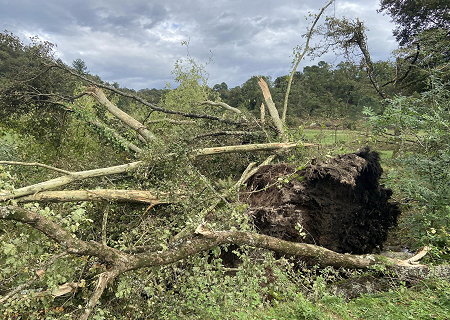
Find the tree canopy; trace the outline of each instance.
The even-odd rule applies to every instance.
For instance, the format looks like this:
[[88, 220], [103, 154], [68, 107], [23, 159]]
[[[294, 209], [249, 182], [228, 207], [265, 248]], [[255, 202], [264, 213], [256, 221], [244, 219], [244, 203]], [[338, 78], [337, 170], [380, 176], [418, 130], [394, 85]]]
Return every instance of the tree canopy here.
[[439, 29], [450, 30], [450, 3], [445, 0], [423, 0], [419, 1], [397, 0], [381, 0], [380, 3], [381, 7], [379, 10], [380, 12], [384, 11], [391, 16], [393, 20], [397, 25], [396, 29], [393, 32], [400, 45], [405, 45], [410, 44], [415, 41], [417, 36], [423, 32], [428, 30]]

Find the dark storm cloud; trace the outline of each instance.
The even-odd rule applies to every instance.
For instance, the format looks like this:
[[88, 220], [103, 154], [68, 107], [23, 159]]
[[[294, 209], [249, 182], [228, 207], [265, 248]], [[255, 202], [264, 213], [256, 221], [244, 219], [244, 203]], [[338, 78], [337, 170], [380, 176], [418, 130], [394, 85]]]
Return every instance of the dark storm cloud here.
[[[58, 44], [58, 55], [68, 64], [78, 58], [83, 59], [91, 72], [110, 82], [117, 82], [123, 86], [135, 88], [155, 87], [160, 88], [171, 78], [171, 71], [176, 60], [187, 55], [186, 47], [179, 44], [189, 39], [189, 54], [200, 62], [207, 63], [212, 56], [214, 63], [209, 65], [210, 85], [226, 81], [230, 87], [240, 85], [252, 75], [263, 74], [275, 77], [287, 74], [290, 68], [293, 48], [304, 42], [302, 35], [312, 20], [305, 21], [308, 12], [316, 13], [327, 1], [316, 2], [292, 0], [277, 1], [269, 0], [250, 1], [234, 0], [191, 0], [187, 1], [171, 0], [162, 1], [148, 0], [81, 0], [77, 1], [61, 0], [0, 0], [0, 28], [8, 30], [21, 37], [37, 35], [42, 39]], [[391, 50], [395, 48], [388, 17], [377, 14], [378, 0], [355, 0], [349, 1], [337, 0], [327, 14], [352, 18], [358, 17], [369, 25], [369, 44], [374, 60], [387, 59]], [[329, 53], [320, 59], [334, 62], [340, 59]], [[312, 61], [306, 60], [300, 66], [300, 70]]]

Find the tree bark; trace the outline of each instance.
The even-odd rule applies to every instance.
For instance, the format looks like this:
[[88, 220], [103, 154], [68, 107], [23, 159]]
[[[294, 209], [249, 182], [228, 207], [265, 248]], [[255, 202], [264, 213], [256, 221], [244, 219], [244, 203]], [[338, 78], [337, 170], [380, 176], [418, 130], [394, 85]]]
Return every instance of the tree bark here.
[[36, 166], [41, 167], [58, 172], [66, 174], [72, 174], [72, 172], [57, 168], [47, 165], [40, 163], [35, 162], [31, 163], [26, 162], [8, 161], [0, 161], [0, 164], [12, 165], [31, 166]]
[[197, 114], [187, 113], [179, 111], [167, 109], [160, 107], [149, 102], [133, 94], [124, 92], [114, 88], [91, 80], [78, 73], [74, 72], [66, 67], [62, 65], [57, 65], [53, 64], [48, 66], [51, 68], [59, 68], [71, 74], [76, 77], [81, 79], [95, 86], [96, 87], [106, 89], [116, 93], [122, 96], [131, 98], [147, 106], [153, 110], [156, 111], [168, 114], [173, 114], [178, 115], [189, 118], [200, 119], [206, 119], [210, 120], [217, 121], [229, 124], [241, 125], [243, 123], [235, 121], [214, 116], [205, 114]]
[[194, 156], [201, 156], [225, 153], [244, 152], [263, 151], [280, 150], [284, 149], [285, 150], [289, 149], [294, 148], [300, 145], [307, 146], [315, 146], [312, 144], [284, 143], [267, 143], [265, 144], [257, 144], [241, 145], [220, 147], [208, 148], [194, 150], [193, 153]]
[[110, 283], [119, 275], [124, 272], [118, 268], [114, 268], [111, 270], [103, 273], [99, 275], [99, 278], [96, 286], [87, 304], [83, 313], [79, 319], [82, 320], [87, 320], [91, 314], [95, 307], [98, 301], [106, 288], [106, 286]]
[[101, 176], [123, 173], [129, 170], [133, 170], [143, 163], [140, 161], [135, 162], [122, 165], [104, 168], [85, 171], [78, 172], [74, 172], [70, 174], [33, 185], [17, 189], [11, 192], [0, 192], [0, 201], [5, 201], [11, 199], [29, 195], [37, 193], [42, 191], [47, 190], [65, 185], [77, 180]]
[[260, 77], [258, 83], [263, 93], [267, 107], [277, 129], [282, 136], [284, 135], [284, 125], [280, 118], [279, 119], [279, 114], [272, 99], [267, 83], [261, 78]]
[[87, 93], [91, 96], [95, 98], [98, 102], [105, 106], [108, 110], [110, 112], [116, 117], [139, 134], [144, 137], [147, 142], [150, 142], [156, 140], [156, 137], [142, 124], [126, 113], [121, 110], [112, 103], [107, 98], [99, 87], [92, 86], [86, 89]]
[[231, 111], [235, 113], [240, 114], [242, 113], [239, 109], [232, 107], [229, 105], [223, 102], [219, 102], [209, 101], [209, 100], [201, 103], [201, 105], [206, 104], [214, 106], [219, 106], [224, 108], [227, 110]]
[[55, 191], [45, 191], [33, 194], [33, 195], [22, 197], [17, 199], [17, 202], [21, 203], [32, 202], [66, 202], [89, 201], [103, 201], [126, 202], [131, 202], [144, 203], [152, 205], [162, 204], [167, 203], [159, 197], [156, 196], [154, 192], [142, 190], [121, 190], [99, 189], [93, 190], [77, 190]]
[[[70, 174], [33, 185], [17, 189], [11, 192], [8, 191], [0, 192], [0, 201], [5, 201], [11, 199], [23, 197], [47, 190], [63, 186], [77, 180], [96, 177], [123, 173], [134, 170], [145, 162], [142, 161], [137, 161], [131, 163], [110, 167], [78, 172], [71, 172]], [[256, 144], [229, 146], [212, 148], [206, 148], [193, 150], [191, 156], [194, 157], [227, 153], [244, 152], [265, 151], [282, 150], [286, 150], [301, 146], [308, 147], [317, 145], [306, 143], [302, 144], [294, 143], [267, 143], [265, 144]], [[14, 163], [18, 165], [23, 163]], [[172, 154], [167, 155], [171, 156]]]
[[254, 136], [261, 134], [263, 132], [258, 132], [240, 131], [220, 131], [216, 132], [211, 132], [197, 135], [195, 138], [195, 139], [213, 136], [230, 135], [237, 136], [241, 135]]
[[78, 255], [90, 255], [95, 256], [113, 265], [125, 264], [120, 268], [126, 271], [145, 267], [166, 265], [188, 257], [199, 252], [211, 249], [219, 244], [227, 244], [248, 245], [254, 247], [267, 249], [289, 255], [317, 259], [318, 266], [330, 266], [350, 268], [365, 268], [375, 264], [417, 267], [421, 266], [407, 261], [371, 254], [363, 255], [342, 254], [311, 244], [289, 242], [273, 237], [245, 231], [209, 231], [204, 229], [203, 225], [198, 226], [193, 237], [180, 243], [180, 241], [170, 245], [166, 251], [147, 252], [139, 254], [129, 254], [93, 241], [86, 242], [77, 238], [49, 219], [35, 212], [15, 206], [2, 206], [0, 210], [0, 219], [23, 222], [40, 231], [67, 248], [67, 252]]

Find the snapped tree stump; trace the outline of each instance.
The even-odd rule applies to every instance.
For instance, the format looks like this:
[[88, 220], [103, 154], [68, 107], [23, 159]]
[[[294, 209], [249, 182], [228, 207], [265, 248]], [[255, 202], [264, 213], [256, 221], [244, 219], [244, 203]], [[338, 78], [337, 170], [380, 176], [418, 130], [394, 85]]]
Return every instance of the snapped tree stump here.
[[390, 201], [392, 190], [385, 188], [379, 184], [382, 171], [379, 154], [366, 147], [357, 152], [338, 156], [325, 162], [317, 163], [298, 171], [293, 165], [281, 164], [263, 166], [249, 179], [246, 190], [241, 193], [241, 199], [250, 205], [248, 212], [259, 232], [285, 240], [319, 245], [339, 253], [365, 254], [370, 253], [377, 248], [381, 248], [390, 228], [396, 226], [400, 210], [397, 203]]

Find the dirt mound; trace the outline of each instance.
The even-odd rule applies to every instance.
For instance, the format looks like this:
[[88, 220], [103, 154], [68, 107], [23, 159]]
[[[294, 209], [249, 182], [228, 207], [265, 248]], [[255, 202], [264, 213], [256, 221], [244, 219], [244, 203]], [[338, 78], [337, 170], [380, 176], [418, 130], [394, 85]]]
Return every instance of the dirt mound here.
[[273, 236], [290, 241], [316, 244], [337, 252], [359, 254], [368, 253], [381, 246], [386, 239], [389, 228], [395, 226], [400, 212], [398, 205], [389, 201], [392, 191], [378, 184], [382, 171], [379, 154], [366, 147], [357, 152], [338, 156], [325, 162], [317, 163], [298, 171], [294, 166], [283, 164], [263, 166], [249, 179], [246, 190], [241, 195], [241, 199], [250, 205], [249, 214], [260, 233]]

